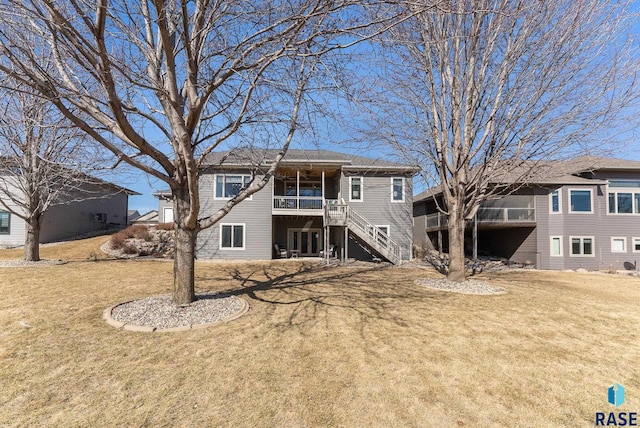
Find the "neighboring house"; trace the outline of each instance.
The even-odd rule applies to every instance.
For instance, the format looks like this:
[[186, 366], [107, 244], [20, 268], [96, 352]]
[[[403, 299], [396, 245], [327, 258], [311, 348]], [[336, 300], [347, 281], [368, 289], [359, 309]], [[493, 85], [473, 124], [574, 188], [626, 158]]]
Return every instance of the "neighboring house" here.
[[[477, 248], [479, 254], [505, 257], [512, 261], [533, 264], [540, 269], [633, 269], [640, 256], [640, 162], [618, 159], [583, 156], [570, 161], [547, 162], [538, 166], [536, 175], [525, 184], [506, 178], [493, 185], [503, 187], [508, 195], [484, 202], [477, 212]], [[437, 206], [443, 195], [438, 189], [431, 189], [416, 196], [414, 203], [414, 240], [416, 245], [431, 246], [441, 249], [447, 249], [446, 216], [439, 213]], [[472, 250], [472, 221], [467, 224], [465, 250], [469, 255]]]
[[132, 222], [141, 216], [139, 212], [136, 210], [128, 210], [127, 213], [127, 224], [132, 224]]
[[[93, 179], [95, 183], [85, 183], [75, 191], [76, 195], [66, 202], [62, 200], [58, 201], [45, 212], [41, 226], [40, 243], [52, 242], [90, 232], [104, 229], [114, 226], [126, 226], [128, 216], [128, 196], [140, 194], [124, 188], [98, 179]], [[11, 246], [24, 245], [26, 232], [26, 228], [24, 220], [9, 212], [0, 204], [0, 246]], [[4, 202], [13, 209], [18, 209], [11, 201], [5, 198]]]
[[[412, 179], [417, 170], [413, 167], [397, 163], [323, 150], [289, 150], [279, 165], [275, 175], [264, 188], [236, 206], [216, 225], [199, 233], [196, 257], [204, 259], [269, 259], [281, 256], [319, 257], [323, 255], [362, 260], [385, 259], [395, 264], [411, 258], [412, 238]], [[278, 151], [253, 152], [238, 150], [211, 154], [200, 176], [201, 216], [215, 212], [252, 180], [252, 172], [260, 179]], [[173, 208], [170, 192], [164, 191], [153, 194], [159, 198], [159, 222], [173, 222]]]
[[147, 225], [156, 225], [158, 222], [158, 211], [156, 210], [152, 210], [138, 217], [131, 222], [133, 224], [140, 225], [138, 224]]

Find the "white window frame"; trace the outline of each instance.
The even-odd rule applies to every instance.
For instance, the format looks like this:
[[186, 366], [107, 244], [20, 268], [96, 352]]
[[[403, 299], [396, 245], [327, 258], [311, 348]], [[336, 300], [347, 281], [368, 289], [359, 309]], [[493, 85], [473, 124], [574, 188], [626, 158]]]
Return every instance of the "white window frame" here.
[[[569, 251], [570, 257], [595, 257], [596, 248], [595, 247], [595, 236], [569, 236]], [[583, 254], [584, 247], [583, 243], [584, 239], [591, 239], [592, 245], [592, 254]], [[573, 254], [573, 239], [580, 239], [580, 243], [581, 253], [579, 254]]]
[[391, 235], [390, 230], [390, 225], [386, 224], [382, 225], [376, 225], [374, 226], [380, 229], [381, 228], [386, 228], [387, 232], [387, 235], [390, 239]]
[[[391, 233], [390, 225], [386, 224], [382, 225], [374, 225], [374, 227], [378, 229], [382, 228], [386, 228], [387, 232], [387, 240], [386, 245], [388, 246], [391, 239]], [[374, 232], [372, 228], [369, 228], [369, 234], [371, 237], [372, 239], [374, 236]]]
[[[349, 179], [349, 190], [348, 188], [349, 196], [349, 202], [363, 202], [364, 200], [364, 180], [363, 176], [350, 176]], [[356, 178], [360, 180], [360, 198], [358, 199], [354, 199], [352, 198], [353, 194], [353, 191], [352, 182], [354, 178]]]
[[[550, 257], [564, 257], [563, 244], [563, 236], [550, 236]], [[555, 239], [559, 239], [559, 254], [553, 254], [553, 243]]]
[[[561, 188], [557, 188], [559, 189], [552, 190], [549, 194], [549, 213], [552, 214], [562, 214], [562, 193]], [[553, 211], [553, 193], [557, 191], [558, 197], [558, 211]]]
[[[631, 216], [640, 214], [640, 211], [636, 210], [635, 201], [635, 195], [640, 193], [640, 188], [611, 187], [607, 186], [606, 197], [606, 215], [627, 216]], [[618, 212], [618, 193], [630, 193], [631, 195], [632, 213], [622, 213]], [[609, 199], [609, 194], [614, 194], [614, 212], [610, 212], [611, 205]]]
[[640, 253], [640, 250], [637, 250], [635, 249], [636, 245], [635, 245], [637, 240], [638, 243], [640, 243], [640, 237], [632, 237], [632, 252], [635, 253]]
[[[226, 173], [224, 174], [214, 174], [213, 190], [214, 194], [214, 200], [229, 200], [233, 197], [230, 197], [221, 196], [217, 194], [217, 177], [225, 177], [225, 181], [223, 184], [223, 191], [226, 183], [226, 176], [238, 176], [242, 177], [242, 182], [244, 186], [245, 181], [245, 177], [249, 177], [251, 179], [252, 176], [250, 174], [236, 173]], [[245, 200], [253, 200], [253, 195], [249, 195]]]
[[[611, 237], [611, 253], [627, 253], [627, 241], [626, 237]], [[614, 249], [613, 244], [615, 240], [621, 240], [623, 244], [623, 250], [621, 251], [614, 251]]]
[[[594, 214], [594, 210], [593, 189], [577, 188], [570, 188], [572, 189], [568, 189], [568, 212], [572, 214]], [[574, 191], [588, 191], [590, 195], [590, 211], [575, 211], [572, 209], [571, 198], [571, 192], [573, 192]]]
[[[246, 246], [246, 223], [221, 223], [219, 230], [219, 249], [226, 251], [241, 251], [245, 250]], [[243, 237], [242, 247], [223, 247], [222, 242], [223, 233], [222, 232], [223, 226], [232, 226], [231, 232], [231, 243], [233, 246], [233, 237], [234, 227], [241, 226], [243, 231]]]
[[[406, 186], [404, 177], [391, 177], [390, 180], [390, 190], [391, 188], [390, 194], [391, 202], [394, 203], [404, 203], [405, 201]], [[394, 194], [393, 196], [394, 188], [394, 180], [398, 180], [397, 179], [401, 180], [402, 186], [402, 198], [403, 199], [399, 200], [394, 199]]]

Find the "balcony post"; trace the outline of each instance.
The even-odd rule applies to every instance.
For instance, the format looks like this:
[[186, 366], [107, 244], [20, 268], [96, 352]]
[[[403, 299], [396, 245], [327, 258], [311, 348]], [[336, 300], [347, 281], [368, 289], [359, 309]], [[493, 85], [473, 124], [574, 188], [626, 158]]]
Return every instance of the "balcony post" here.
[[474, 216], [473, 223], [473, 260], [475, 264], [477, 262], [478, 254], [478, 238], [477, 231], [478, 233], [477, 224], [478, 221], [477, 216], [477, 211]]
[[300, 177], [300, 173], [299, 169], [295, 172], [297, 172], [296, 183], [296, 209], [300, 209], [300, 195], [299, 191]]

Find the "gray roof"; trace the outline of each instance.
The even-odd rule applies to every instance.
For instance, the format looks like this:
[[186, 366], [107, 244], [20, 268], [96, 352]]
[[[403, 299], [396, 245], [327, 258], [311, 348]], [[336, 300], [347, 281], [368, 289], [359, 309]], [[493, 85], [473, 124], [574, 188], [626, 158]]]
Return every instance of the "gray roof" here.
[[130, 221], [140, 217], [140, 213], [136, 210], [128, 210], [127, 213], [127, 217], [128, 221]]
[[567, 167], [579, 172], [606, 170], [611, 171], [640, 171], [640, 161], [624, 159], [590, 156], [583, 156], [566, 161]]
[[[519, 166], [506, 171], [502, 175], [498, 174], [492, 182], [495, 185], [503, 185], [507, 186], [516, 184], [547, 185], [586, 184], [607, 184], [606, 180], [585, 177], [580, 175], [591, 172], [604, 171], [640, 171], [640, 161], [590, 156], [583, 156], [567, 160], [522, 162]], [[416, 195], [414, 201], [423, 200], [441, 193], [441, 187], [438, 185]]]
[[[282, 160], [280, 165], [292, 164], [317, 165], [324, 165], [328, 164], [341, 166], [345, 169], [359, 170], [376, 169], [401, 170], [411, 172], [417, 172], [418, 168], [414, 166], [390, 161], [383, 159], [377, 159], [326, 150], [315, 150], [289, 149]], [[231, 151], [215, 152], [208, 155], [205, 162], [206, 166], [265, 166], [270, 164], [278, 154], [280, 150], [260, 150], [236, 149]]]
[[146, 222], [151, 222], [158, 221], [158, 212], [157, 210], [153, 210], [140, 216], [134, 220], [132, 221], [135, 222], [141, 222], [139, 223]]

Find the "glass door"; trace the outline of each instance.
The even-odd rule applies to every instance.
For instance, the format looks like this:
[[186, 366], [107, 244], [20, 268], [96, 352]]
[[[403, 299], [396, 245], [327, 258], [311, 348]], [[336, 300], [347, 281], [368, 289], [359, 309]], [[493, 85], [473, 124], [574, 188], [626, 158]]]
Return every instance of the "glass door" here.
[[289, 237], [288, 248], [292, 251], [292, 255], [307, 256], [318, 256], [320, 251], [322, 250], [322, 236], [321, 229], [289, 229], [288, 236]]

